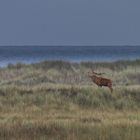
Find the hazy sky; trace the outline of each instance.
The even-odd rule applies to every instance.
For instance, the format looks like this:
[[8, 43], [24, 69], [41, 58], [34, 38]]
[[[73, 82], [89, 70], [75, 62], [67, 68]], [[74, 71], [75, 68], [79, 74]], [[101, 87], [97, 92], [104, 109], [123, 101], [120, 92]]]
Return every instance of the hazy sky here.
[[140, 0], [0, 0], [0, 45], [140, 45]]

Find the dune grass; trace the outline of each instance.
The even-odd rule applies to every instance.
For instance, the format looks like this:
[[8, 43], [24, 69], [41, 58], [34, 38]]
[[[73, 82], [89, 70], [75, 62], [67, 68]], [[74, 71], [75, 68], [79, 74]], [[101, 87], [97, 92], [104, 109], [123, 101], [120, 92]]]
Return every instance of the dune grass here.
[[[140, 60], [134, 61], [123, 61], [107, 63], [93, 63], [89, 62], [85, 63], [73, 63], [58, 61], [52, 62], [48, 61], [36, 64], [24, 65], [26, 64], [9, 65], [5, 68], [0, 68], [0, 77], [1, 75], [0, 84], [0, 139], [27, 140], [47, 140], [45, 139], [54, 140], [126, 140], [139, 140], [140, 136], [140, 86], [139, 88], [140, 80], [139, 74], [140, 66]], [[99, 88], [91, 82], [87, 75], [87, 72], [92, 69], [98, 72], [106, 72], [104, 76], [113, 79], [113, 84], [114, 92], [110, 93], [109, 89], [105, 88]]]

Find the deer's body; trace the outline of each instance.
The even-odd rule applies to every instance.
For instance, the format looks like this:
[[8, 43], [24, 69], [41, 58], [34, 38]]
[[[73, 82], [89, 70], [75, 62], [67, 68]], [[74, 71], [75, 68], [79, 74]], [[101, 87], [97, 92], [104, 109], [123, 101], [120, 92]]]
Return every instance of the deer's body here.
[[109, 88], [111, 92], [113, 92], [112, 83], [113, 82], [109, 79], [97, 76], [95, 75], [98, 74], [93, 72], [93, 74], [89, 74], [89, 76], [96, 85], [100, 87], [105, 86]]

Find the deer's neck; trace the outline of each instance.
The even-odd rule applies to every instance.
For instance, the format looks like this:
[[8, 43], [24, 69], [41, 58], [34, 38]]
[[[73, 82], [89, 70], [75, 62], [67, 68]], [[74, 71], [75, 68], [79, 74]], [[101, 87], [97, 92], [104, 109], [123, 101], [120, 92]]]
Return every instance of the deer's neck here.
[[98, 76], [94, 75], [92, 77], [93, 82], [95, 82], [97, 77]]

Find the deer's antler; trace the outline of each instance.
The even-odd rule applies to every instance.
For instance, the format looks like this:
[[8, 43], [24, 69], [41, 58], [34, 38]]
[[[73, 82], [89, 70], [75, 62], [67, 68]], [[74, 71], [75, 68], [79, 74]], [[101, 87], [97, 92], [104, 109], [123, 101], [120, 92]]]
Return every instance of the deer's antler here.
[[106, 73], [97, 73], [92, 70], [92, 73], [96, 75], [102, 75]]

